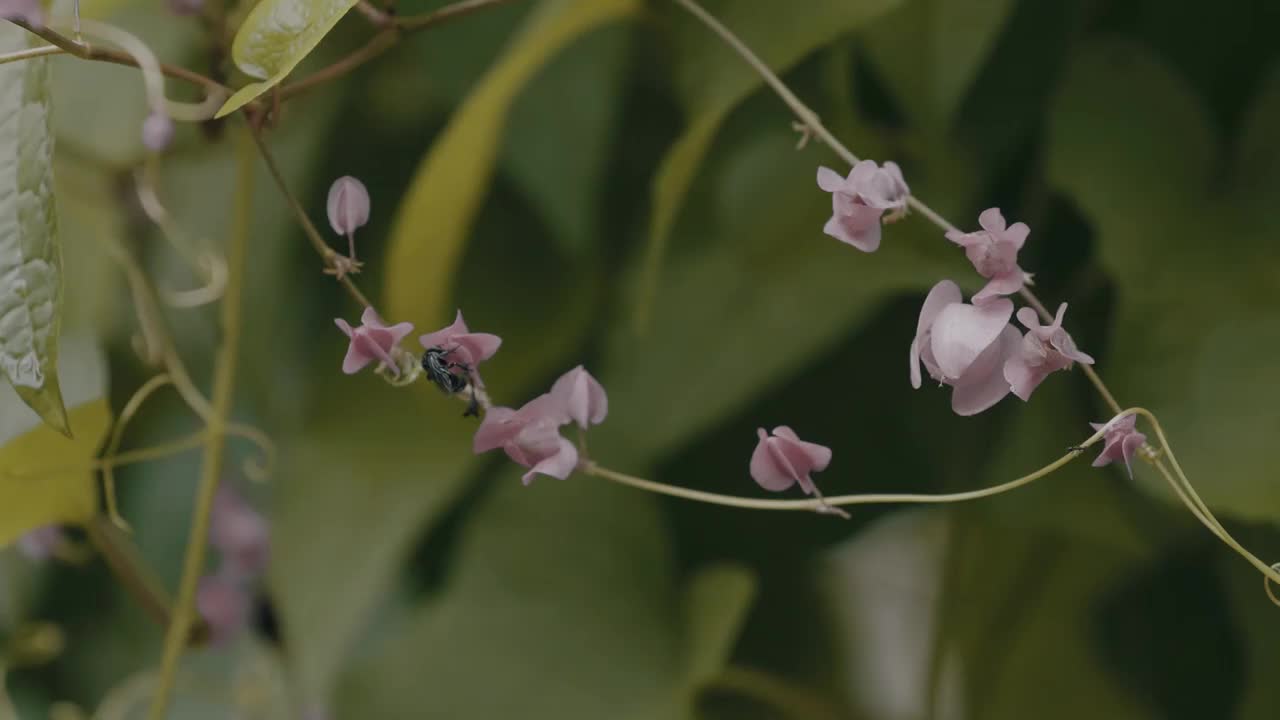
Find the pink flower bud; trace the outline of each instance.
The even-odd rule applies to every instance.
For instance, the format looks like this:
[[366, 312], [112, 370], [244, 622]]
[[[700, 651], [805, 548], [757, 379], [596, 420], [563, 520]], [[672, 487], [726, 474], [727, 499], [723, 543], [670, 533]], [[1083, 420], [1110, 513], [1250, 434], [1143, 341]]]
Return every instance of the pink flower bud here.
[[779, 426], [774, 429], [771, 438], [762, 427], [758, 429], [758, 442], [750, 461], [750, 475], [762, 488], [772, 491], [783, 491], [797, 483], [806, 494], [812, 495], [817, 491], [810, 476], [812, 472], [825, 470], [833, 455], [829, 448], [800, 440], [789, 427]]
[[254, 580], [265, 571], [269, 557], [270, 533], [266, 520], [246, 502], [236, 490], [224, 483], [218, 488], [210, 518], [210, 543], [221, 553], [222, 571], [230, 576], [243, 580]]
[[958, 415], [967, 416], [982, 412], [1000, 401], [1011, 390], [1003, 372], [1006, 362], [1017, 350], [1022, 338], [1018, 330], [1008, 323], [1013, 313], [1013, 303], [1006, 299], [996, 299], [980, 305], [963, 304], [961, 290], [952, 281], [944, 280], [935, 285], [927, 296], [919, 317], [916, 335], [910, 349], [910, 372], [912, 387], [919, 389], [922, 383], [920, 368], [922, 362], [930, 376], [939, 382], [953, 387], [952, 408]]
[[998, 208], [989, 208], [980, 215], [979, 222], [983, 230], [973, 233], [947, 232], [946, 238], [965, 248], [966, 255], [978, 273], [989, 280], [986, 286], [972, 298], [974, 303], [982, 303], [989, 299], [1018, 292], [1031, 276], [1021, 270], [1017, 263], [1017, 254], [1023, 245], [1029, 233], [1029, 226], [1020, 222], [1008, 227]]
[[887, 209], [895, 215], [904, 211], [909, 197], [909, 190], [897, 165], [887, 161], [882, 169], [874, 161], [864, 160], [855, 165], [846, 178], [841, 178], [836, 172], [825, 167], [820, 167], [817, 174], [817, 183], [822, 190], [832, 193], [833, 215], [824, 228], [826, 234], [865, 252], [873, 252], [879, 247], [881, 236], [881, 217]]
[[251, 601], [247, 590], [241, 586], [235, 578], [219, 573], [201, 578], [196, 592], [196, 609], [209, 626], [211, 635], [211, 641], [215, 644], [223, 644], [232, 638], [247, 626], [249, 617]]
[[163, 113], [158, 111], [154, 111], [146, 117], [142, 126], [142, 139], [145, 147], [154, 152], [159, 152], [168, 147], [174, 137], [175, 129], [171, 119]]
[[353, 328], [342, 318], [335, 318], [335, 323], [350, 340], [349, 347], [342, 368], [345, 374], [354, 374], [375, 360], [380, 361], [382, 367], [388, 368], [392, 374], [398, 377], [400, 369], [390, 353], [413, 329], [413, 325], [407, 322], [389, 326], [385, 325], [372, 307], [366, 308], [361, 318], [362, 326]]
[[1146, 435], [1136, 430], [1136, 415], [1127, 415], [1104, 424], [1090, 423], [1095, 431], [1105, 429], [1103, 450], [1091, 465], [1100, 467], [1123, 459], [1130, 477], [1132, 477], [1131, 459], [1146, 442]]
[[535, 398], [518, 410], [502, 407], [493, 408], [487, 412], [473, 439], [473, 451], [478, 454], [501, 447], [514, 462], [531, 469], [522, 476], [522, 482], [527, 486], [537, 473], [565, 480], [576, 467], [579, 459], [577, 449], [559, 434], [559, 428], [568, 421], [568, 415], [560, 399], [548, 393]]
[[334, 181], [330, 188], [327, 200], [328, 219], [335, 233], [348, 237], [368, 222], [370, 210], [370, 197], [363, 183], [351, 176], [343, 176]]
[[1068, 305], [1064, 302], [1059, 308], [1053, 323], [1047, 326], [1040, 325], [1039, 318], [1034, 309], [1025, 307], [1018, 311], [1017, 318], [1028, 330], [1017, 351], [1008, 358], [1004, 365], [1003, 374], [1014, 394], [1026, 402], [1036, 387], [1052, 372], [1071, 368], [1074, 362], [1093, 365], [1093, 358], [1079, 351], [1069, 334], [1061, 326]]
[[583, 430], [590, 424], [599, 424], [603, 422], [608, 412], [607, 396], [601, 384], [580, 365], [561, 376], [552, 387], [550, 393], [564, 408], [568, 416], [576, 422]]

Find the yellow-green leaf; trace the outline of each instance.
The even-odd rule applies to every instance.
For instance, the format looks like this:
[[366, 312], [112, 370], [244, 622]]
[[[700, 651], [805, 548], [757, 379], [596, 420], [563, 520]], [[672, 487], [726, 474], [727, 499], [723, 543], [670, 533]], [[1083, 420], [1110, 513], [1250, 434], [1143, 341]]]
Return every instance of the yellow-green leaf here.
[[74, 439], [67, 438], [43, 424], [11, 440], [0, 448], [0, 546], [7, 545], [29, 530], [48, 524], [68, 524], [86, 522], [96, 512], [97, 494], [91, 462], [109, 427], [110, 413], [105, 399], [98, 399], [74, 408], [68, 415], [77, 432]]
[[245, 74], [262, 80], [243, 87], [229, 98], [215, 116], [222, 117], [242, 107], [281, 81], [320, 41], [355, 4], [357, 0], [263, 0], [251, 10], [234, 38], [231, 57]]
[[[70, 432], [56, 368], [62, 294], [61, 250], [57, 238], [57, 224], [52, 173], [53, 138], [49, 104], [49, 71], [47, 57], [0, 65], [0, 371], [21, 397], [46, 423], [64, 433]], [[6, 22], [0, 29], [0, 52], [27, 49], [33, 36]]]
[[509, 109], [522, 88], [545, 63], [569, 42], [590, 30], [633, 13], [639, 6], [638, 0], [552, 0], [541, 5], [500, 58], [465, 99], [446, 128], [422, 162], [399, 209], [390, 238], [387, 264], [388, 316], [413, 322], [426, 329], [452, 315], [447, 307], [452, 293], [452, 280], [462, 258], [470, 230], [491, 179]]

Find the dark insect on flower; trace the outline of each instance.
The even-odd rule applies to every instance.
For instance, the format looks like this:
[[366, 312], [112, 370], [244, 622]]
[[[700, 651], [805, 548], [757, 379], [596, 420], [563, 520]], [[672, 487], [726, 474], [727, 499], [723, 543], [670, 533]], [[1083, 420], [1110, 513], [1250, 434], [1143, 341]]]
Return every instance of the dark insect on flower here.
[[463, 417], [478, 417], [478, 403], [474, 385], [471, 380], [472, 370], [469, 364], [451, 361], [447, 358], [456, 348], [446, 349], [439, 346], [433, 346], [426, 349], [422, 358], [422, 366], [431, 382], [447, 394], [456, 394], [471, 385], [471, 398]]

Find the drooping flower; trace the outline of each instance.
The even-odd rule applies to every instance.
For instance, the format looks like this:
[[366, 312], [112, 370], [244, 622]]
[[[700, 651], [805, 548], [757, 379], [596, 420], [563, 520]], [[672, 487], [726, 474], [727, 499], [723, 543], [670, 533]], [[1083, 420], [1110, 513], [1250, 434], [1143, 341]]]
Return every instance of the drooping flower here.
[[42, 561], [47, 560], [57, 554], [67, 541], [60, 527], [52, 524], [42, 526], [29, 531], [20, 536], [17, 542], [19, 548], [23, 554], [31, 560]]
[[1095, 431], [1104, 430], [1104, 448], [1092, 464], [1093, 467], [1099, 467], [1123, 460], [1130, 477], [1133, 478], [1131, 460], [1136, 453], [1146, 442], [1146, 435], [1136, 429], [1136, 415], [1127, 415], [1104, 424], [1089, 423]]
[[342, 176], [333, 182], [327, 196], [327, 212], [329, 221], [336, 234], [350, 237], [358, 229], [368, 222], [371, 204], [367, 189], [362, 182], [351, 176]]
[[393, 375], [398, 377], [400, 370], [392, 354], [399, 342], [413, 330], [413, 325], [407, 322], [386, 326], [372, 307], [366, 308], [361, 317], [361, 326], [353, 328], [343, 319], [337, 317], [334, 322], [350, 340], [349, 348], [343, 363], [343, 373], [354, 374], [375, 360], [380, 361], [382, 367], [386, 367]]
[[1022, 221], [1006, 227], [1006, 222], [998, 208], [989, 208], [979, 215], [979, 223], [983, 230], [971, 233], [952, 231], [945, 233], [948, 239], [964, 248], [966, 255], [978, 273], [990, 282], [971, 299], [975, 303], [981, 303], [991, 298], [1017, 293], [1030, 278], [1017, 264], [1017, 255], [1029, 233], [1029, 227]]
[[819, 167], [817, 174], [817, 183], [822, 190], [832, 193], [833, 215], [824, 227], [824, 233], [865, 252], [873, 252], [879, 248], [881, 237], [881, 216], [887, 211], [891, 211], [886, 221], [894, 220], [905, 211], [909, 190], [897, 165], [888, 161], [881, 168], [873, 161], [865, 160], [856, 164], [845, 178], [827, 167]]
[[824, 470], [831, 460], [832, 452], [828, 447], [801, 440], [788, 426], [777, 426], [771, 436], [762, 428], [757, 428], [758, 442], [750, 461], [750, 475], [764, 489], [777, 492], [786, 490], [797, 483], [808, 496], [817, 493], [810, 474]]
[[145, 147], [154, 152], [159, 152], [167, 148], [172, 141], [175, 131], [173, 123], [169, 116], [160, 111], [152, 111], [145, 119], [142, 126], [142, 139]]
[[492, 357], [498, 350], [502, 342], [499, 336], [487, 333], [474, 333], [470, 332], [463, 318], [462, 312], [458, 310], [454, 321], [450, 326], [428, 334], [420, 336], [419, 341], [424, 349], [441, 348], [449, 352], [449, 361], [466, 364], [474, 370], [476, 366]]
[[527, 486], [537, 473], [565, 480], [576, 467], [579, 459], [576, 447], [560, 435], [559, 427], [570, 421], [568, 409], [563, 405], [563, 399], [548, 393], [531, 400], [518, 410], [502, 407], [491, 408], [486, 414], [473, 439], [473, 451], [478, 454], [501, 447], [514, 462], [531, 469], [522, 476], [522, 482]]
[[1061, 327], [1067, 306], [1064, 302], [1059, 307], [1053, 323], [1047, 326], [1041, 325], [1036, 311], [1029, 307], [1020, 308], [1016, 317], [1028, 330], [1017, 351], [1004, 362], [1003, 374], [1013, 393], [1026, 402], [1037, 386], [1052, 372], [1071, 368], [1074, 362], [1093, 365], [1093, 358], [1079, 351], [1070, 335]]
[[243, 580], [256, 579], [265, 571], [269, 557], [270, 543], [270, 531], [265, 518], [246, 502], [236, 490], [224, 483], [219, 488], [215, 497], [210, 518], [210, 542], [221, 554], [221, 572]]
[[555, 383], [549, 393], [566, 409], [568, 416], [584, 430], [591, 424], [599, 424], [603, 422], [608, 412], [608, 403], [607, 396], [601, 384], [580, 365], [561, 376]]
[[196, 609], [209, 627], [212, 644], [223, 644], [232, 638], [248, 625], [251, 601], [248, 590], [235, 578], [223, 573], [216, 573], [201, 578], [197, 587], [196, 600]]
[[1013, 313], [1013, 303], [1006, 299], [998, 299], [980, 305], [964, 304], [959, 287], [948, 279], [936, 284], [927, 296], [919, 316], [916, 335], [910, 349], [910, 374], [912, 386], [918, 390], [922, 385], [921, 362], [929, 375], [939, 382], [953, 387], [952, 406], [957, 415], [968, 416], [982, 412], [999, 402], [1010, 390], [1002, 372], [1006, 360], [1017, 350], [1022, 335], [1008, 322]]
[[0, 19], [21, 21], [33, 27], [37, 28], [43, 25], [44, 18], [42, 8], [39, 0], [0, 0]]

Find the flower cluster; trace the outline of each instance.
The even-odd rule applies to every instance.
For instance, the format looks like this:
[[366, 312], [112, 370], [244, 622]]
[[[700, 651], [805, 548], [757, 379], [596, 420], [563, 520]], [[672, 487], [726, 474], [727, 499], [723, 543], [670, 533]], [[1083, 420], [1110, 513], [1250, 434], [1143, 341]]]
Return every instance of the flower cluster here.
[[219, 488], [215, 497], [210, 516], [209, 542], [220, 554], [218, 569], [200, 580], [196, 597], [197, 610], [210, 628], [211, 640], [216, 644], [229, 640], [247, 626], [251, 612], [253, 587], [265, 572], [269, 560], [270, 532], [265, 518], [252, 508], [234, 488], [224, 483]]

